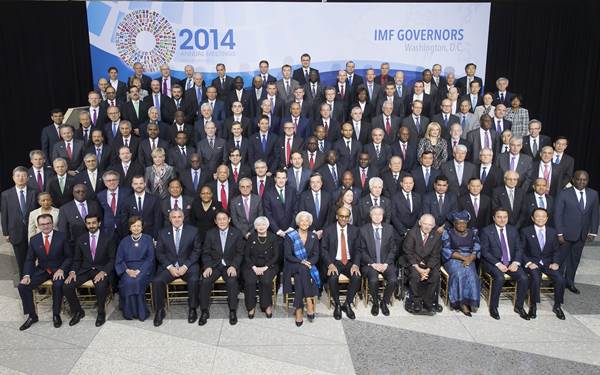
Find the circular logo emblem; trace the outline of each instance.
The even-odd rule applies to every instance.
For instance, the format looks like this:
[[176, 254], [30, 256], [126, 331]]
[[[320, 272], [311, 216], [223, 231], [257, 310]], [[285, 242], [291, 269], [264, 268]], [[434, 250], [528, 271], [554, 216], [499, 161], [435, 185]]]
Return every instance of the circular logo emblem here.
[[158, 71], [161, 65], [169, 63], [174, 55], [176, 48], [176, 39], [174, 31], [168, 20], [153, 10], [137, 10], [127, 14], [121, 21], [117, 27], [116, 36], [116, 43], [119, 56], [123, 62], [130, 66], [137, 62], [141, 63], [146, 71]]

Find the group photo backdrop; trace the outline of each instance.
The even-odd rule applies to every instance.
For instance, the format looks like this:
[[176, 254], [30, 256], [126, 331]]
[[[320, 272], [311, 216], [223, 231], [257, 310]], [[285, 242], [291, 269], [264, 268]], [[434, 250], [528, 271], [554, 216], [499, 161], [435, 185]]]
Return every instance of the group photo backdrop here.
[[306, 3], [193, 2], [87, 1], [87, 12], [91, 56], [94, 82], [105, 75], [109, 66], [118, 67], [122, 81], [133, 73], [131, 66], [136, 62], [142, 63], [147, 74], [154, 78], [160, 75], [159, 66], [167, 63], [175, 77], [183, 77], [184, 66], [190, 64], [210, 82], [216, 75], [215, 64], [224, 63], [230, 76], [241, 76], [248, 87], [257, 71], [259, 61], [265, 59], [270, 62], [271, 74], [281, 78], [280, 67], [286, 63], [298, 68], [301, 54], [308, 53], [312, 56], [311, 66], [320, 70], [322, 82], [334, 83], [338, 70], [345, 68], [346, 61], [351, 60], [355, 62], [358, 74], [363, 74], [367, 68], [379, 68], [381, 61], [389, 62], [392, 70], [405, 71], [405, 82], [411, 82], [420, 76], [422, 70], [438, 63], [443, 64], [444, 74], [456, 72], [457, 78], [464, 75], [464, 65], [469, 62], [477, 64], [477, 75], [485, 77], [490, 7], [489, 3]]

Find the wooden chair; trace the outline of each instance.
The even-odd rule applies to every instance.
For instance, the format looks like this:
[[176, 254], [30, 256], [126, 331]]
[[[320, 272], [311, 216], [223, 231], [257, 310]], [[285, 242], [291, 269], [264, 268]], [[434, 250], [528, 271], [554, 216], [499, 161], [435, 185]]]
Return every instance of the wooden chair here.
[[177, 278], [171, 282], [166, 285], [166, 305], [167, 311], [172, 304], [183, 303], [187, 303], [188, 299], [188, 295], [187, 282], [180, 278]]
[[[554, 284], [552, 280], [549, 276], [542, 272], [541, 277], [540, 288], [540, 292], [541, 296], [546, 295], [553, 295], [555, 292]], [[528, 291], [528, 303], [530, 306], [531, 302], [531, 295]]]
[[[363, 282], [363, 287], [362, 285], [363, 293], [363, 298], [365, 307], [367, 307], [369, 302], [371, 298], [369, 291], [368, 279], [364, 276], [362, 280]], [[384, 278], [382, 274], [378, 274], [378, 293], [380, 296], [380, 298], [382, 298], [386, 283]], [[393, 305], [394, 301], [393, 294], [391, 299], [390, 297], [390, 305], [394, 306]]]
[[445, 305], [448, 305], [448, 301], [449, 295], [448, 297], [449, 281], [449, 275], [443, 266], [441, 266], [440, 271], [440, 296]]
[[[34, 305], [37, 313], [39, 304], [49, 299], [51, 299], [52, 295], [52, 289], [53, 283], [51, 279], [44, 282], [37, 287], [33, 289], [33, 295]], [[43, 294], [39, 293], [39, 290], [44, 290]]]
[[[344, 297], [343, 302], [341, 299], [340, 303], [345, 303], [345, 299], [347, 296], [348, 288], [350, 284], [350, 279], [343, 274], [339, 274], [338, 282], [340, 287], [340, 297]], [[329, 287], [326, 287], [327, 294], [328, 298], [327, 297], [328, 305], [328, 309], [332, 309], [333, 298]], [[351, 303], [355, 306], [357, 305], [358, 297], [358, 293], [356, 293], [354, 299]]]
[[[501, 290], [500, 296], [506, 296], [512, 300], [513, 306], [516, 300], [516, 296], [517, 282], [512, 280], [510, 276], [504, 273], [504, 284]], [[491, 291], [493, 282], [493, 278], [490, 274], [486, 272], [482, 272], [481, 281], [482, 282], [481, 289], [482, 294], [486, 300], [487, 304], [489, 305], [491, 297]]]
[[[89, 280], [83, 284], [76, 289], [76, 293], [80, 302], [83, 307], [94, 307], [97, 303], [97, 297], [95, 291], [95, 286], [92, 280]], [[108, 288], [106, 301], [105, 302], [105, 306], [108, 306], [112, 299], [112, 290], [110, 286]]]
[[[284, 293], [283, 298], [283, 302], [285, 309], [286, 307], [286, 312], [289, 312], [289, 306], [294, 303], [293, 302], [295, 296], [295, 292], [293, 291], [289, 293]], [[307, 297], [306, 296], [304, 305], [306, 309], [306, 302], [308, 299], [312, 300], [314, 308], [314, 312], [316, 313], [316, 301], [317, 303], [316, 297]], [[293, 287], [295, 282], [294, 277], [291, 277], [291, 283]]]

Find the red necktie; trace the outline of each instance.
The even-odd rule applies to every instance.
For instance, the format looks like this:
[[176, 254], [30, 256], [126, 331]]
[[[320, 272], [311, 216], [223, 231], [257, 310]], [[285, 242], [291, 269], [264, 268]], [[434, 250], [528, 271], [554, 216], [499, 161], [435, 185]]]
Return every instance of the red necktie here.
[[344, 85], [342, 85], [340, 90], [340, 94], [343, 99], [345, 95]]
[[67, 157], [68, 159], [72, 159], [72, 149], [70, 145], [70, 142], [68, 142], [66, 147]]
[[309, 162], [309, 167], [311, 170], [314, 169], [314, 163], [315, 165], [314, 156], [312, 155], [310, 155]]
[[235, 182], [237, 183], [238, 181], [238, 174], [237, 167], [233, 168], [233, 177]]
[[390, 135], [392, 130], [389, 116], [387, 117], [386, 118], [386, 122], [385, 126], [387, 128], [385, 129], [387, 134]]
[[293, 121], [294, 127], [294, 134], [296, 133], [298, 122], [297, 124], [298, 119], [296, 118], [295, 117]]
[[227, 209], [228, 206], [227, 201], [227, 195], [225, 189], [224, 184], [221, 184], [221, 193], [220, 191], [221, 199], [221, 204], [224, 209]]
[[424, 234], [423, 241], [423, 245], [424, 247], [428, 239], [429, 234]]
[[402, 144], [402, 148], [403, 158], [404, 162], [406, 159], [406, 144]]
[[[46, 255], [47, 256], [49, 255], [50, 249], [49, 235], [44, 235], [44, 247]], [[52, 273], [50, 268], [47, 268], [46, 271], [50, 274]]]
[[261, 198], [262, 198], [264, 191], [265, 186], [264, 185], [264, 180], [261, 180], [259, 186], [259, 194]]
[[111, 205], [111, 209], [114, 217], [115, 215], [116, 217], [116, 193], [111, 193], [112, 194]]
[[363, 169], [361, 173], [361, 184], [363, 189], [365, 188], [366, 178], [367, 176], [365, 170]]
[[42, 192], [43, 190], [43, 183], [42, 176], [40, 171], [38, 171], [37, 174], [37, 184], [39, 188], [39, 191]]
[[550, 171], [548, 167], [548, 164], [544, 164], [543, 176], [546, 181], [547, 184], [546, 193], [548, 193], [550, 189]]
[[178, 199], [176, 199], [174, 205], [174, 209], [179, 209], [178, 203]]
[[287, 167], [290, 163], [291, 147], [291, 140], [292, 139], [288, 138], [286, 146], [286, 165]]

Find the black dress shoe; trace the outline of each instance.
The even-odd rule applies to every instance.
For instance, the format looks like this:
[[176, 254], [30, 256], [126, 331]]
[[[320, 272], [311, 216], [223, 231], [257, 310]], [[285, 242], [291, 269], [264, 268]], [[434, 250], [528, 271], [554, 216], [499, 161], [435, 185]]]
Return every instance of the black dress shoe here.
[[80, 322], [81, 319], [85, 316], [85, 312], [83, 310], [79, 310], [81, 311], [75, 312], [73, 316], [69, 322], [69, 326], [73, 326]]
[[166, 316], [165, 310], [164, 309], [160, 309], [162, 310], [156, 312], [155, 315], [153, 322], [154, 326], [157, 327], [161, 325], [162, 325], [164, 317]]
[[573, 293], [578, 295], [578, 294], [582, 293], [574, 286], [570, 286], [566, 288]]
[[61, 319], [60, 315], [53, 315], [53, 325], [56, 329], [57, 328], [61, 327], [62, 323], [62, 319]]
[[315, 313], [311, 314], [306, 313], [308, 314], [307, 315], [308, 321], [312, 323], [314, 321], [315, 317]]
[[371, 309], [371, 313], [373, 316], [377, 316], [379, 313], [379, 304], [377, 302], [373, 302], [372, 308]]
[[334, 319], [337, 320], [341, 320], [342, 316], [342, 309], [340, 304], [335, 304], [333, 314]]
[[436, 305], [433, 305], [432, 311], [437, 312], [435, 313], [439, 313], [443, 312], [443, 306], [439, 304], [434, 304]]
[[490, 308], [490, 315], [493, 319], [498, 320], [500, 320], [500, 317], [497, 308]]
[[386, 303], [383, 300], [380, 304], [381, 310], [383, 315], [385, 316], [389, 316], [390, 313]]
[[561, 320], [565, 320], [565, 316], [563, 311], [562, 310], [560, 306], [554, 306], [552, 311], [554, 312], [557, 318]]
[[301, 327], [303, 324], [303, 320], [299, 321], [295, 321], [295, 323], [297, 327]]
[[190, 308], [188, 314], [188, 323], [192, 324], [195, 323], [195, 322], [197, 318], [197, 310], [194, 308]]
[[106, 320], [105, 313], [98, 313], [98, 315], [95, 324], [96, 327], [100, 327], [104, 324]]
[[522, 319], [526, 320], [530, 320], [530, 318], [528, 314], [526, 312], [522, 307], [515, 307], [514, 310]]
[[356, 317], [354, 311], [352, 310], [351, 303], [345, 303], [342, 308], [346, 315], [349, 319], [354, 320]]
[[35, 316], [29, 316], [25, 322], [20, 326], [19, 330], [23, 331], [31, 327], [34, 323], [38, 322], [38, 317], [37, 315]]
[[536, 313], [537, 311], [536, 304], [532, 304], [530, 307], [529, 312], [528, 314], [530, 319], [536, 319], [537, 315]]
[[209, 317], [209, 313], [208, 310], [203, 310], [201, 313], [200, 317], [198, 321], [198, 323], [201, 327], [202, 326], [206, 324]]
[[230, 325], [234, 325], [237, 324], [238, 320], [237, 318], [236, 311], [232, 310], [229, 314], [229, 321]]
[[254, 319], [255, 315], [255, 309], [251, 309], [253, 310], [248, 311], [248, 318], [250, 319]]
[[271, 306], [271, 310], [268, 314], [266, 311], [267, 311], [266, 309], [264, 310], [266, 317], [266, 318], [271, 319], [273, 316], [273, 310]]

